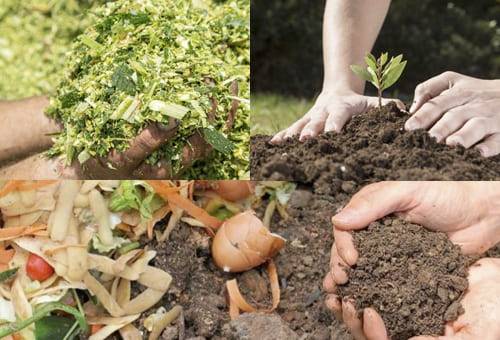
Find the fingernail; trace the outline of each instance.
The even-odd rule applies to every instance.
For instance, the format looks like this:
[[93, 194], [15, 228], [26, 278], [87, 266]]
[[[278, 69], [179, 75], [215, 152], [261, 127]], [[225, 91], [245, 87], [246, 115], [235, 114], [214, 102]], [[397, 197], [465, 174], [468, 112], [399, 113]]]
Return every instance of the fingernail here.
[[415, 119], [411, 118], [405, 123], [405, 129], [409, 131], [415, 130], [421, 127], [419, 125], [418, 123]]
[[334, 225], [344, 225], [349, 224], [353, 221], [352, 220], [356, 218], [357, 214], [355, 210], [349, 208], [345, 208], [337, 214], [332, 218], [332, 222]]

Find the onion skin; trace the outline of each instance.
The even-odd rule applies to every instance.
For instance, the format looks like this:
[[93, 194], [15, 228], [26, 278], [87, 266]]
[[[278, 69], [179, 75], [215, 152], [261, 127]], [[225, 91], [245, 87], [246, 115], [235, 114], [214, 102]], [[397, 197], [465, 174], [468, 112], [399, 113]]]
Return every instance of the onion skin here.
[[281, 237], [270, 232], [263, 224], [261, 220], [256, 217], [253, 211], [247, 211], [236, 215], [225, 221], [219, 229], [213, 241], [212, 248], [212, 254], [215, 264], [220, 268], [227, 272], [241, 272], [249, 270], [266, 262], [278, 253], [285, 246], [285, 240]]
[[212, 182], [212, 190], [224, 199], [233, 202], [242, 200], [248, 197], [253, 193], [255, 184], [251, 181], [246, 181], [224, 180], [220, 180]]

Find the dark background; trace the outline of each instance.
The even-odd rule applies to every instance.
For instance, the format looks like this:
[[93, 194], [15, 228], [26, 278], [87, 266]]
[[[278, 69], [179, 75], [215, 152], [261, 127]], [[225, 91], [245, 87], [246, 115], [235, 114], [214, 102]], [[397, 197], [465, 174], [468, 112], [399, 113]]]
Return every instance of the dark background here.
[[[446, 70], [450, 70], [473, 76], [487, 78], [500, 78], [500, 0], [393, 0], [389, 13], [375, 46], [375, 55], [387, 51], [392, 55], [403, 53], [409, 63], [400, 81], [392, 88], [406, 95], [412, 94], [417, 84]], [[325, 0], [251, 0], [251, 65], [252, 69], [251, 88], [252, 92], [274, 93], [308, 98], [316, 95], [321, 91], [322, 77], [322, 20]]]

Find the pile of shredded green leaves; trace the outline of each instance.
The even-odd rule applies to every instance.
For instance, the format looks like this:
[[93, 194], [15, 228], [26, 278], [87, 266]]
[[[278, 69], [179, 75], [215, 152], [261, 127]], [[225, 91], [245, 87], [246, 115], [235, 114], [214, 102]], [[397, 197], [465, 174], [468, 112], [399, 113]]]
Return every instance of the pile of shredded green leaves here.
[[72, 43], [83, 30], [91, 24], [91, 18], [86, 15], [89, 10], [103, 4], [106, 0], [0, 0], [0, 100], [13, 100], [31, 96], [52, 94], [60, 80], [66, 54]]
[[[248, 178], [249, 136], [249, 79], [250, 75], [249, 0], [230, 0], [213, 2], [209, 0], [118, 0], [109, 2], [93, 11], [93, 24], [78, 37], [67, 56], [63, 77], [47, 113], [64, 124], [63, 132], [55, 138], [55, 144], [49, 153], [50, 157], [61, 155], [69, 162], [78, 161], [83, 163], [91, 157], [107, 155], [111, 149], [124, 151], [134, 137], [151, 122], [168, 123], [172, 116], [181, 122], [177, 136], [146, 160], [152, 165], [162, 160], [170, 160], [175, 171], [179, 170], [181, 152], [191, 134], [199, 130], [214, 150], [210, 159], [198, 162], [183, 176], [191, 178]], [[238, 101], [234, 124], [228, 129], [227, 124], [233, 101]], [[238, 85], [238, 94], [231, 90], [235, 81]]]

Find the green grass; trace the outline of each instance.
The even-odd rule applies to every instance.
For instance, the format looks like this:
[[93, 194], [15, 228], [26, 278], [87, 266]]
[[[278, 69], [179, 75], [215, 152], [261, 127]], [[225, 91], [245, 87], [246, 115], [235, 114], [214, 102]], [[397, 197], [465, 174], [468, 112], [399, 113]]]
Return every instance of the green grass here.
[[262, 134], [271, 135], [287, 127], [305, 114], [310, 109], [314, 102], [313, 100], [308, 100], [282, 96], [278, 95], [260, 94], [252, 94], [251, 99], [251, 135]]

